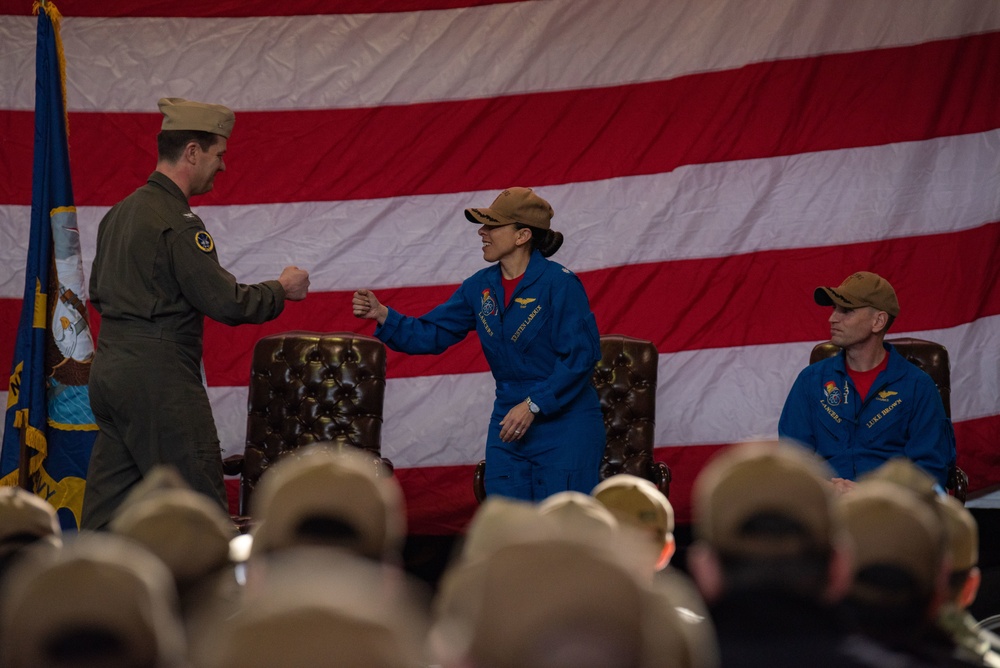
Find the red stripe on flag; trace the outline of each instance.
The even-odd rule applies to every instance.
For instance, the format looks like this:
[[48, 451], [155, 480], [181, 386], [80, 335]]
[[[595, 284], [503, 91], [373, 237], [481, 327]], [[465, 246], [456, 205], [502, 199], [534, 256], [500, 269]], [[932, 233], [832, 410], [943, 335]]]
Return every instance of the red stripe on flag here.
[[474, 466], [449, 466], [396, 469], [395, 474], [402, 487], [407, 504], [408, 530], [409, 534], [422, 534], [426, 535], [464, 533], [468, 523], [478, 506], [474, 496], [472, 486]]
[[[245, 204], [278, 201], [324, 201], [498, 189], [514, 183], [555, 184], [670, 171], [679, 166], [883, 144], [986, 131], [1000, 126], [1000, 108], [993, 93], [1000, 88], [1000, 32], [911, 46], [748, 65], [740, 69], [685, 76], [674, 80], [604, 88], [519, 95], [489, 99], [356, 109], [238, 112], [237, 128], [227, 158], [234, 171], [217, 179], [215, 192], [201, 199], [201, 203]], [[141, 183], [153, 167], [153, 139], [159, 124], [158, 114], [70, 113], [72, 161], [78, 205], [112, 205]], [[30, 195], [30, 174], [21, 168], [31, 155], [31, 112], [0, 111], [0, 128], [10, 140], [0, 161], [0, 203], [26, 204]], [[149, 148], [136, 153], [135, 144]]]
[[[1000, 241], [1000, 222], [960, 232], [830, 247], [773, 251], [721, 258], [624, 266], [581, 274], [602, 333], [621, 333], [653, 341], [661, 352], [820, 340], [828, 337], [827, 310], [814, 304], [812, 293], [817, 285], [836, 285], [849, 274], [862, 268], [877, 271], [892, 281], [903, 309], [893, 328], [897, 332], [944, 328], [969, 323], [979, 318], [1000, 314], [1000, 265], [992, 260]], [[288, 303], [281, 317], [263, 325], [244, 325], [233, 329], [208, 320], [206, 324], [206, 370], [210, 385], [238, 386], [247, 384], [249, 355], [256, 340], [268, 334], [292, 330], [374, 333], [374, 323], [353, 318], [349, 292], [312, 293], [304, 302]], [[489, 371], [474, 334], [467, 339], [440, 356], [409, 356], [390, 351], [387, 365], [390, 378]], [[406, 315], [421, 315], [448, 298], [456, 286], [436, 286], [377, 290], [379, 299]]]

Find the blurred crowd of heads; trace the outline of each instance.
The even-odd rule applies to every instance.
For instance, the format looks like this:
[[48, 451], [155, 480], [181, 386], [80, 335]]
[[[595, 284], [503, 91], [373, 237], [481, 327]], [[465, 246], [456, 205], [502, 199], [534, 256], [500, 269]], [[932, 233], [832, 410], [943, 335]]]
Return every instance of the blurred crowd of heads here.
[[50, 505], [24, 490], [0, 487], [0, 565], [3, 577], [0, 604], [0, 668], [84, 666], [234, 668], [273, 666], [440, 666], [447, 668], [614, 668], [667, 666], [709, 668], [721, 662], [710, 605], [734, 592], [776, 591], [849, 607], [860, 625], [882, 623], [875, 634], [892, 639], [932, 621], [942, 605], [968, 606], [978, 584], [978, 533], [973, 517], [957, 502], [936, 492], [933, 481], [906, 460], [894, 460], [868, 476], [849, 494], [835, 495], [824, 463], [793, 443], [765, 442], [734, 445], [713, 458], [695, 481], [692, 498], [694, 542], [686, 555], [693, 582], [669, 564], [675, 549], [673, 508], [651, 482], [625, 473], [610, 477], [588, 494], [564, 491], [537, 504], [496, 497], [481, 504], [435, 590], [404, 573], [402, 554], [407, 525], [402, 490], [380, 461], [358, 451], [310, 445], [272, 464], [251, 498], [253, 521], [244, 535], [221, 508], [192, 490], [170, 469], [158, 469], [134, 490], [106, 532], [63, 535]]

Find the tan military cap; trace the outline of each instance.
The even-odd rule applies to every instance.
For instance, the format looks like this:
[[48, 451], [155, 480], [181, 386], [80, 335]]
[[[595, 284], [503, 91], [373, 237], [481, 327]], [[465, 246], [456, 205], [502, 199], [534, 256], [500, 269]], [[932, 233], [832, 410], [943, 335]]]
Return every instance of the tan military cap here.
[[122, 507], [110, 523], [110, 528], [113, 532], [130, 538], [142, 544], [166, 564], [180, 585], [210, 574], [227, 565], [231, 540], [238, 534], [233, 523], [219, 505], [204, 495], [189, 489], [165, 489], [145, 496], [132, 504]]
[[217, 627], [209, 630], [203, 643], [196, 644], [193, 655], [195, 665], [204, 668], [273, 668], [279, 666], [348, 666], [390, 668], [409, 668], [425, 665], [422, 643], [427, 623], [423, 605], [409, 581], [381, 565], [345, 552], [337, 552], [313, 547], [285, 550], [268, 561], [266, 570], [248, 583], [246, 605], [227, 619], [214, 621]]
[[471, 223], [492, 226], [500, 226], [517, 223], [544, 230], [549, 230], [554, 211], [550, 204], [535, 193], [531, 188], [513, 187], [506, 189], [499, 194], [489, 208], [465, 208], [465, 216]]
[[253, 516], [260, 521], [251, 531], [253, 538], [252, 551], [254, 555], [312, 542], [301, 530], [310, 521], [334, 521], [350, 528], [357, 536], [357, 544], [344, 546], [372, 559], [396, 558], [400, 551], [407, 532], [403, 494], [396, 479], [383, 470], [384, 475], [376, 475], [383, 465], [370, 454], [354, 449], [339, 451], [329, 446], [320, 444], [295, 450], [277, 462], [264, 473], [252, 500]]
[[560, 532], [567, 535], [578, 534], [583, 538], [587, 536], [608, 536], [619, 528], [618, 522], [612, 513], [592, 496], [574, 491], [563, 491], [550, 496], [538, 503], [538, 510], [541, 515], [552, 519]]
[[872, 272], [860, 271], [849, 276], [837, 287], [817, 287], [814, 292], [814, 299], [818, 305], [829, 306], [837, 305], [845, 308], [852, 309], [867, 306], [883, 311], [894, 317], [899, 315], [900, 309], [896, 294], [892, 286], [887, 280]]
[[[944, 527], [933, 511], [911, 491], [899, 485], [881, 480], [872, 480], [859, 483], [850, 493], [837, 498], [846, 531], [853, 540], [856, 570], [860, 572], [868, 567], [881, 566], [895, 567], [909, 574], [923, 591], [930, 592], [935, 587], [944, 556]], [[865, 600], [878, 601], [884, 596], [874, 585], [857, 582], [852, 587], [852, 596]]]
[[[695, 534], [718, 551], [733, 554], [764, 556], [792, 555], [832, 547], [838, 531], [833, 510], [833, 491], [828, 479], [833, 475], [821, 460], [801, 446], [788, 442], [774, 441], [737, 444], [717, 455], [709, 462], [695, 481], [692, 498]], [[791, 536], [780, 539], [756, 536], [745, 532], [746, 522], [766, 512], [797, 522], [803, 530], [803, 537]]]
[[493, 554], [485, 565], [479, 593], [483, 603], [478, 617], [474, 620], [468, 654], [472, 664], [502, 668], [521, 668], [525, 666], [572, 665], [586, 668], [611, 665], [648, 666], [692, 666], [692, 652], [675, 608], [661, 594], [656, 594], [607, 553], [572, 542], [548, 541], [507, 546]]
[[[4, 583], [1, 623], [4, 630], [4, 665], [9, 668], [35, 668], [39, 666], [94, 665], [130, 667], [147, 666], [167, 667], [181, 665], [186, 647], [174, 583], [165, 565], [138, 544], [113, 534], [83, 532], [61, 550], [37, 551], [18, 563]], [[85, 664], [82, 653], [67, 661], [64, 649], [70, 642], [88, 650], [90, 662]]]
[[221, 105], [196, 102], [178, 98], [165, 98], [159, 99], [158, 106], [164, 118], [160, 129], [165, 131], [180, 130], [192, 130], [208, 132], [228, 138], [232, 132], [235, 121], [235, 115], [233, 111]]
[[936, 503], [937, 492], [935, 479], [906, 457], [894, 457], [873, 470], [860, 477], [858, 481], [881, 480], [900, 485], [915, 493], [918, 497], [932, 505]]
[[5, 543], [16, 538], [19, 545], [23, 544], [20, 539], [31, 537], [38, 539], [52, 537], [58, 540], [61, 530], [55, 510], [50, 504], [34, 494], [18, 487], [2, 486], [0, 490], [0, 552]]
[[669, 501], [651, 481], [629, 474], [618, 474], [608, 478], [597, 485], [591, 494], [614, 515], [621, 524], [634, 526], [654, 532], [664, 541], [672, 537], [674, 526], [674, 511]]
[[462, 545], [461, 558], [465, 560], [475, 560], [487, 557], [498, 549], [509, 544], [552, 537], [552, 519], [543, 517], [533, 503], [501, 496], [493, 495], [485, 500], [476, 511], [469, 525]]

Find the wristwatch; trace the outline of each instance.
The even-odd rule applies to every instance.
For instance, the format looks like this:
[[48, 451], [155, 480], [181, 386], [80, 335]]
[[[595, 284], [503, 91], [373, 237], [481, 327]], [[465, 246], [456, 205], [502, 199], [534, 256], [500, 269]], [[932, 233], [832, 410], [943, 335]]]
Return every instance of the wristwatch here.
[[529, 397], [525, 399], [529, 409], [532, 414], [538, 414], [540, 411], [540, 407], [535, 403]]

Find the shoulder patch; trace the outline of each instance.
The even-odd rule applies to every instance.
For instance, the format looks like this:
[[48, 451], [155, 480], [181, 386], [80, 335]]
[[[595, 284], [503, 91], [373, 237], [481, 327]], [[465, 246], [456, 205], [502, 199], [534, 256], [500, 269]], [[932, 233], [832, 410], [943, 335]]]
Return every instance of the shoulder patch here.
[[207, 231], [201, 230], [195, 233], [195, 241], [198, 248], [207, 253], [211, 252], [214, 248], [214, 242], [210, 234]]

